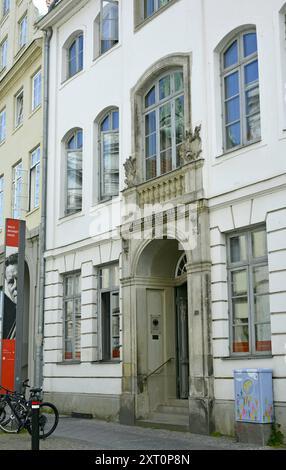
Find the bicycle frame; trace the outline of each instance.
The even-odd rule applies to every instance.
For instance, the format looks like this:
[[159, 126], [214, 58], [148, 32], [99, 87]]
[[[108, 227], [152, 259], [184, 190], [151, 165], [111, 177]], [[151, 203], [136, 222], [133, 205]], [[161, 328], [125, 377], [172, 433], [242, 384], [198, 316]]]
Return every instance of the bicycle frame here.
[[[7, 395], [4, 395], [1, 401], [6, 403], [8, 405], [16, 419], [17, 419], [18, 425], [17, 433], [19, 433], [22, 429], [26, 427], [26, 425], [30, 409], [28, 402], [19, 396], [18, 399], [12, 398], [9, 394], [5, 394]], [[25, 406], [25, 416], [20, 416], [13, 404], [16, 400], [17, 403], [21, 403], [24, 408]], [[0, 419], [0, 423], [1, 425], [1, 421]]]

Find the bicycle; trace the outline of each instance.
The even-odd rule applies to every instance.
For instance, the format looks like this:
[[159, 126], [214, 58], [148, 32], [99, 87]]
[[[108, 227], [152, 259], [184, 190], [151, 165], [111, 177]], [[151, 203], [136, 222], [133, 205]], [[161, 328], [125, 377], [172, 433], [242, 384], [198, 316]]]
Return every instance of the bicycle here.
[[26, 388], [30, 388], [28, 384], [29, 379], [22, 383], [24, 391], [23, 393], [12, 391], [0, 385], [0, 389], [4, 389], [6, 393], [1, 397], [0, 395], [0, 429], [7, 433], [19, 433], [22, 429], [26, 429], [32, 435], [32, 401], [40, 401], [39, 416], [39, 435], [40, 439], [44, 439], [50, 436], [57, 427], [59, 419], [59, 414], [56, 406], [51, 403], [45, 402], [41, 402], [40, 397], [42, 390], [41, 388], [31, 388], [30, 391], [30, 396], [28, 400], [26, 400]]

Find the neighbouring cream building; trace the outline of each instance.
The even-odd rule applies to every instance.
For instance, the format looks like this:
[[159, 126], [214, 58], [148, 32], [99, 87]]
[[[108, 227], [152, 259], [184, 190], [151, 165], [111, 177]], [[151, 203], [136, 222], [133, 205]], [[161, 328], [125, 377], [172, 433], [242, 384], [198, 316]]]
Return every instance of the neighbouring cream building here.
[[36, 338], [38, 337], [38, 325], [36, 313], [39, 307], [38, 289], [39, 279], [38, 263], [39, 259], [39, 229], [41, 217], [40, 209], [41, 203], [41, 164], [43, 129], [42, 96], [42, 33], [35, 30], [34, 23], [39, 17], [38, 11], [31, 0], [1, 0], [0, 5], [0, 161], [0, 235], [1, 257], [1, 287], [3, 283], [3, 261], [5, 226], [5, 218], [12, 218], [26, 220], [25, 293], [23, 356], [23, 378], [29, 377], [33, 384], [35, 377]]
[[98, 417], [118, 419], [123, 423], [165, 423], [195, 432], [209, 433], [215, 430], [227, 434], [234, 433], [234, 370], [244, 368], [268, 368], [272, 370], [276, 420], [286, 432], [286, 287], [286, 166], [285, 153], [286, 103], [285, 99], [286, 57], [285, 26], [286, 3], [281, 0], [217, 0], [132, 0], [126, 1], [63, 0], [52, 2], [48, 13], [37, 25], [49, 35], [49, 117], [44, 354], [44, 390], [62, 411], [88, 413]]

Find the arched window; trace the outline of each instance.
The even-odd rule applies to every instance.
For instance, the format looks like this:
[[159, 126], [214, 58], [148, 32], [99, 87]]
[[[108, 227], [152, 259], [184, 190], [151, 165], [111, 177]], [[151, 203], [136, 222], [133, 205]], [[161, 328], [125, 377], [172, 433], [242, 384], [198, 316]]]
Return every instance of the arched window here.
[[81, 129], [77, 129], [71, 134], [66, 142], [66, 182], [67, 180], [66, 189], [66, 207], [65, 214], [68, 215], [82, 210], [82, 156], [83, 138], [83, 134]]
[[221, 62], [223, 89], [224, 140], [224, 148], [228, 150], [260, 140], [261, 135], [260, 120], [259, 74], [258, 67], [257, 40], [256, 30], [242, 32], [233, 39], [226, 47], [222, 53], [221, 58]]
[[180, 257], [178, 264], [177, 265], [175, 276], [178, 277], [182, 276], [187, 273], [187, 257], [185, 253]]
[[119, 112], [116, 108], [105, 114], [99, 125], [99, 138], [100, 160], [100, 172], [101, 176], [100, 187], [100, 199], [106, 199], [118, 195], [119, 189]]
[[180, 69], [175, 71], [161, 76], [152, 86], [144, 97], [144, 120], [145, 130], [144, 134], [145, 138], [145, 175], [147, 180], [166, 173], [176, 168], [180, 165], [180, 161], [179, 150], [184, 138], [184, 110], [185, 104], [183, 73]]
[[119, 18], [118, 9], [119, 9], [117, 0], [101, 0], [100, 8], [100, 12], [96, 19], [94, 24], [95, 32], [95, 58], [111, 49], [115, 45], [119, 42]]
[[79, 33], [74, 39], [67, 49], [67, 77], [65, 78], [69, 78], [73, 76], [83, 69], [83, 34]]

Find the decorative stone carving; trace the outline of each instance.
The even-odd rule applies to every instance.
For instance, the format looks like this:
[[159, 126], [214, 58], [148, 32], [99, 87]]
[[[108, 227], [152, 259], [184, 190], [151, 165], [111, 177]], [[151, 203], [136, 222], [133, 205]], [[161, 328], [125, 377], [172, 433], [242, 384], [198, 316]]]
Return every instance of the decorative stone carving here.
[[202, 150], [202, 143], [200, 135], [201, 129], [201, 125], [195, 127], [194, 132], [190, 131], [186, 131], [186, 136], [184, 141], [181, 146], [180, 151], [180, 156], [181, 164], [183, 165], [196, 160], [200, 157]]
[[137, 173], [136, 162], [136, 158], [132, 156], [131, 156], [125, 161], [124, 165], [125, 173], [125, 183], [127, 187], [127, 188], [131, 188], [135, 186], [136, 185]]

